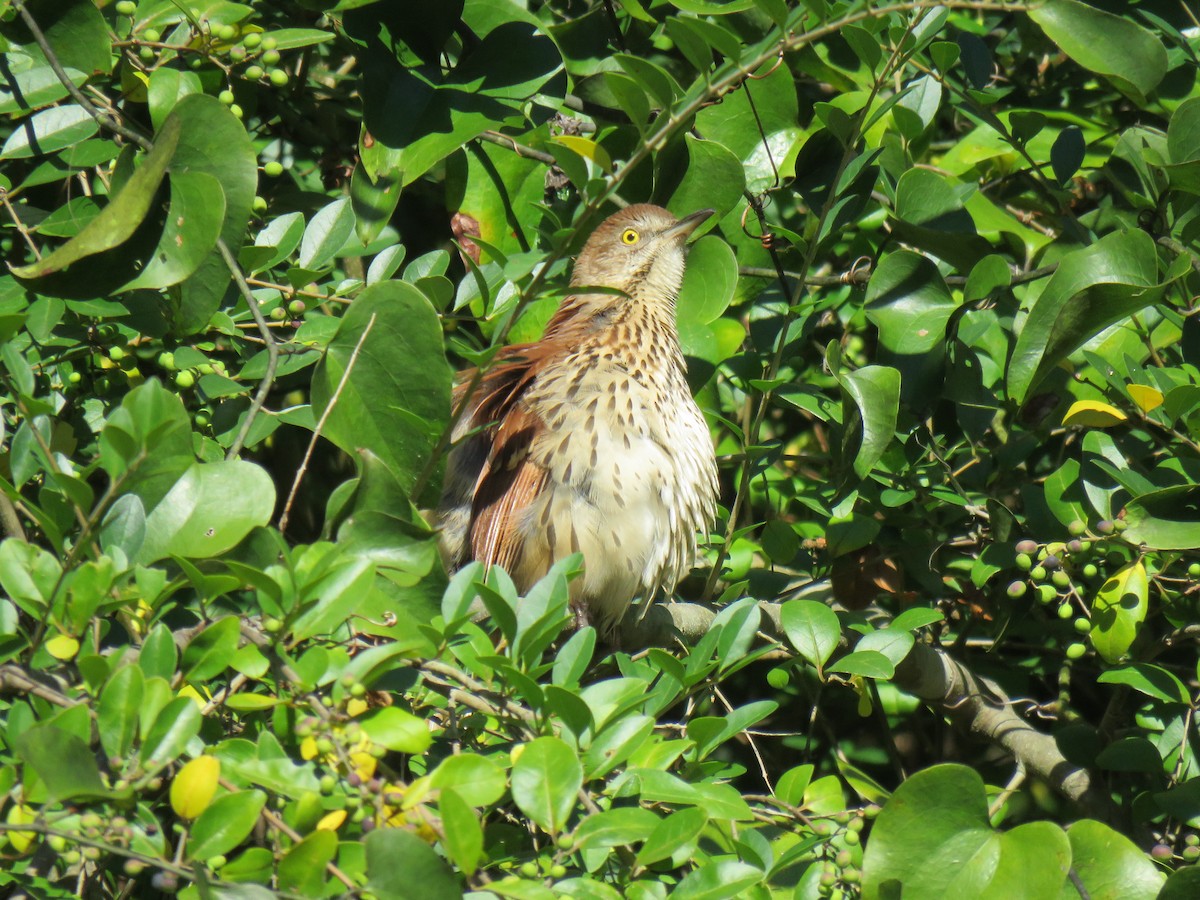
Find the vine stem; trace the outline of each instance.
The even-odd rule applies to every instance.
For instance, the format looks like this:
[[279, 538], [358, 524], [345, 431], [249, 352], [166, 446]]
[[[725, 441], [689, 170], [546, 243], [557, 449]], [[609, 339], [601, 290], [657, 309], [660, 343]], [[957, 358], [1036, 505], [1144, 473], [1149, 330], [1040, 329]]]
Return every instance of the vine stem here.
[[365, 341], [376, 321], [376, 315], [372, 313], [348, 360], [347, 365], [326, 407], [316, 425], [307, 446], [301, 463], [296, 473], [279, 520], [278, 526], [281, 533], [286, 533], [291, 508], [315, 448], [329, 417], [338, 403], [342, 392], [355, 365]]

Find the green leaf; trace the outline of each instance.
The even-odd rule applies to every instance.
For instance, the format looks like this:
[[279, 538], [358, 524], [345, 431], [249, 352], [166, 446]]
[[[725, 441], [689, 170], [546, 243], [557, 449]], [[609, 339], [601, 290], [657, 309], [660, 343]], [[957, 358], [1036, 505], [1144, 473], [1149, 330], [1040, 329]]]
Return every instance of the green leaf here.
[[643, 841], [655, 831], [660, 822], [660, 817], [650, 810], [639, 807], [626, 807], [606, 810], [586, 816], [573, 835], [576, 846], [582, 849], [605, 848], [624, 846]]
[[1050, 153], [1051, 164], [1055, 177], [1060, 185], [1065, 185], [1083, 163], [1086, 150], [1086, 143], [1081, 130], [1074, 125], [1062, 130], [1055, 140]]
[[[147, 93], [147, 99], [152, 123], [156, 129], [161, 129], [178, 102], [185, 96], [203, 92], [203, 87], [200, 77], [197, 73], [164, 66], [155, 68], [151, 73]], [[224, 204], [222, 196], [222, 214]]]
[[196, 685], [202, 684], [223, 672], [228, 666], [240, 640], [240, 618], [236, 616], [227, 616], [210, 625], [192, 639], [184, 651], [181, 666], [186, 682]]
[[[401, 897], [412, 896], [416, 890], [424, 900], [456, 900], [463, 896], [456, 879], [433, 849], [414, 834], [404, 829], [388, 828], [374, 830], [363, 840], [366, 848], [366, 868], [369, 889], [381, 897]], [[336, 848], [336, 837], [330, 832], [324, 832], [332, 837]]]
[[0, 159], [20, 159], [38, 156], [46, 156], [87, 139], [98, 131], [99, 125], [87, 110], [75, 105], [67, 105], [48, 108], [21, 122], [9, 136], [0, 150]]
[[673, 813], [658, 822], [654, 829], [646, 836], [645, 841], [637, 855], [636, 861], [639, 866], [646, 866], [674, 856], [679, 850], [694, 846], [707, 822], [707, 817], [701, 809], [689, 807]]
[[1157, 259], [1152, 238], [1142, 230], [1127, 230], [1108, 235], [1090, 246], [1067, 254], [1061, 261], [1022, 325], [1008, 367], [1008, 391], [1011, 398], [1019, 404], [1052, 368], [1105, 328], [1156, 302], [1162, 296], [1163, 286], [1157, 284]]
[[1190, 550], [1200, 548], [1200, 485], [1179, 485], [1140, 495], [1126, 503], [1126, 529], [1123, 536], [1126, 541], [1157, 550]]
[[1067, 828], [1072, 854], [1072, 868], [1082, 887], [1093, 900], [1150, 900], [1157, 897], [1165, 879], [1165, 873], [1161, 872], [1142, 850], [1126, 837], [1105, 824], [1091, 819], [1085, 819], [1073, 823]]
[[679, 167], [681, 179], [665, 206], [674, 214], [681, 217], [707, 207], [716, 209], [718, 217], [723, 216], [735, 207], [741, 198], [745, 180], [741, 162], [726, 148], [712, 141], [696, 139], [689, 134], [684, 136], [688, 159], [686, 166]]
[[738, 277], [737, 262], [734, 252], [726, 242], [715, 236], [710, 235], [701, 238], [693, 244], [689, 251], [684, 278], [677, 300], [676, 310], [679, 321], [691, 321], [708, 324], [722, 315], [733, 299]]
[[962, 185], [950, 178], [924, 168], [909, 168], [897, 182], [893, 229], [904, 240], [950, 263], [960, 270], [968, 270], [993, 249], [979, 236], [974, 220], [964, 205], [966, 198]]
[[354, 233], [355, 217], [350, 198], [342, 197], [330, 203], [315, 214], [305, 230], [301, 243], [297, 264], [302, 268], [315, 271], [321, 269], [330, 263]]
[[[114, 55], [110, 42], [108, 25], [100, 11], [90, 0], [35, 0], [25, 4], [40, 27], [57, 61], [63, 66], [78, 70], [90, 76], [110, 73], [112, 68]], [[30, 42], [24, 49], [40, 60], [44, 60], [44, 55], [39, 46]]]
[[143, 288], [159, 289], [182, 282], [196, 272], [215, 246], [220, 233], [225, 211], [225, 199], [219, 180], [205, 171], [171, 173], [169, 177], [171, 199], [162, 236], [139, 275], [118, 290], [125, 291]]
[[961, 765], [939, 765], [915, 774], [901, 784], [876, 819], [863, 859], [863, 899], [871, 900], [898, 895], [928, 897], [1012, 898], [1059, 900], [1071, 863], [1071, 849], [1067, 836], [1057, 824], [1033, 821], [1002, 833], [991, 829], [983, 781], [974, 770]]
[[85, 799], [106, 797], [110, 793], [102, 782], [94, 754], [83, 740], [75, 735], [50, 725], [26, 729], [13, 742], [17, 755], [37, 772], [51, 797], [56, 800]]
[[190, 830], [187, 850], [189, 859], [206, 860], [214, 856], [227, 854], [244, 841], [254, 829], [267, 798], [264, 792], [252, 789], [219, 796], [195, 821]]
[[145, 564], [173, 555], [189, 558], [209, 558], [225, 552], [240, 542], [253, 528], [267, 524], [274, 512], [275, 496], [274, 484], [267, 472], [258, 465], [240, 459], [191, 465], [146, 519], [147, 536], [138, 559]]
[[522, 812], [541, 828], [552, 834], [561, 831], [577, 801], [577, 793], [583, 782], [583, 769], [578, 757], [565, 742], [555, 737], [542, 737], [525, 744], [512, 769], [511, 788], [513, 799]]
[[1166, 49], [1160, 39], [1129, 17], [1118, 16], [1076, 0], [1052, 0], [1030, 10], [1029, 15], [1068, 56], [1085, 68], [1110, 78], [1113, 83], [1140, 103], [1156, 88], [1167, 72], [1168, 60]]
[[1139, 560], [1124, 567], [1105, 581], [1092, 603], [1092, 630], [1089, 635], [1092, 645], [1107, 662], [1114, 663], [1120, 660], [1129, 649], [1138, 633], [1147, 613], [1149, 588], [1146, 570], [1142, 562]]
[[1125, 684], [1146, 695], [1170, 703], [1181, 703], [1186, 704], [1190, 702], [1188, 691], [1177, 677], [1165, 669], [1146, 663], [1136, 663], [1103, 672], [1096, 679], [1098, 683]]
[[141, 668], [134, 665], [127, 665], [118, 669], [110, 678], [100, 695], [97, 707], [97, 729], [102, 747], [109, 757], [126, 757], [132, 747], [134, 738], [137, 733], [145, 679]]
[[107, 206], [75, 237], [35, 263], [13, 269], [14, 274], [21, 278], [35, 279], [59, 272], [87, 257], [116, 247], [128, 240], [149, 212], [167, 167], [171, 162], [180, 138], [180, 124], [169, 121], [157, 137], [154, 147]]
[[[323, 887], [326, 881], [326, 866], [333, 861], [337, 853], [338, 841], [336, 833], [328, 830], [315, 830], [289, 849], [280, 861], [278, 867], [278, 888], [311, 897], [324, 895]], [[368, 856], [370, 856], [371, 839], [381, 834], [409, 834], [397, 829], [386, 829], [371, 833], [367, 838]], [[422, 884], [423, 893], [429, 885], [416, 881]], [[413, 841], [420, 842], [417, 837], [409, 835]], [[424, 848], [432, 855], [432, 849]]]
[[748, 889], [764, 879], [764, 871], [735, 859], [718, 859], [699, 866], [687, 874], [671, 894], [672, 900], [721, 900], [745, 896]]
[[823, 603], [811, 600], [791, 600], [783, 604], [780, 613], [782, 626], [786, 635], [801, 657], [816, 667], [819, 673], [838, 645], [841, 633], [837, 615]]
[[428, 723], [423, 719], [397, 707], [393, 706], [377, 710], [362, 720], [363, 731], [372, 741], [394, 751], [411, 754], [421, 754], [428, 748], [432, 740]]
[[521, 107], [561, 69], [562, 60], [553, 42], [526, 21], [507, 21], [490, 30], [470, 52], [463, 55], [459, 64], [444, 76], [435, 70], [410, 68], [399, 65], [393, 53], [381, 51], [363, 53], [363, 123], [373, 140], [373, 148], [364, 148], [363, 163], [374, 177], [385, 171], [397, 174], [402, 187], [408, 185], [484, 131], [525, 122]]
[[356, 346], [367, 328], [371, 328], [337, 401], [326, 421], [325, 436], [348, 453], [354, 454], [359, 447], [369, 447], [389, 468], [405, 491], [410, 491], [429, 458], [439, 434], [449, 419], [451, 373], [442, 348], [441, 325], [432, 307], [418, 289], [404, 282], [386, 282], [366, 287], [351, 306], [313, 375], [312, 402], [317, 417], [325, 415]]
[[123, 491], [141, 498], [143, 510], [155, 507], [194, 461], [191, 422], [179, 396], [153, 379], [127, 393], [119, 406], [110, 413], [100, 434], [100, 464], [112, 479], [120, 479]]
[[900, 398], [901, 382], [900, 372], [888, 366], [871, 365], [851, 372], [840, 373], [837, 379], [854, 405], [858, 416], [847, 416], [851, 424], [845, 430], [843, 453], [853, 456], [853, 472], [864, 479], [872, 470], [894, 438]]
[[506, 788], [505, 771], [491, 759], [471, 753], [456, 754], [443, 760], [430, 776], [430, 787], [434, 789], [451, 789], [470, 805], [476, 807], [486, 807], [497, 801], [503, 794]]
[[[220, 183], [225, 203], [220, 236], [234, 254], [242, 245], [257, 185], [258, 168], [255, 150], [241, 121], [215, 97], [193, 93], [179, 100], [168, 120], [177, 116], [183, 129], [171, 168], [172, 178], [180, 174], [202, 173], [213, 177]], [[181, 285], [179, 307], [174, 316], [174, 328], [178, 333], [189, 334], [204, 328], [232, 286], [229, 270], [219, 252], [214, 249]]]
[[880, 679], [890, 679], [895, 673], [895, 667], [891, 660], [882, 653], [875, 650], [857, 650], [839, 659], [833, 664], [828, 667], [827, 671]]
[[923, 406], [937, 396], [945, 363], [946, 327], [957, 305], [933, 261], [910, 251], [897, 251], [886, 256], [872, 275], [867, 287], [865, 311], [868, 318], [879, 330], [879, 340], [885, 352], [879, 355], [880, 362], [898, 369], [901, 376], [901, 395], [907, 403]]
[[471, 806], [464, 801], [454, 789], [442, 789], [438, 804], [443, 823], [444, 843], [447, 855], [460, 873], [469, 876], [476, 870], [483, 853], [484, 834], [478, 818]]
[[185, 696], [173, 699], [159, 711], [143, 742], [139, 757], [148, 770], [155, 771], [174, 761], [183, 751], [190, 740], [198, 734], [202, 721], [201, 711], [193, 699]]

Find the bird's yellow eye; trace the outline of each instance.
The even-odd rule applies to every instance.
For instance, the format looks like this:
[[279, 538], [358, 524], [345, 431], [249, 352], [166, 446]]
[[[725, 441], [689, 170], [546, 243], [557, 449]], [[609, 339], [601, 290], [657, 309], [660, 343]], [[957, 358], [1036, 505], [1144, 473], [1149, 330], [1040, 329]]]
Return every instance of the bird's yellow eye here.
[[634, 245], [639, 241], [640, 237], [638, 232], [635, 229], [629, 228], [623, 231], [621, 235], [621, 241], [626, 245]]

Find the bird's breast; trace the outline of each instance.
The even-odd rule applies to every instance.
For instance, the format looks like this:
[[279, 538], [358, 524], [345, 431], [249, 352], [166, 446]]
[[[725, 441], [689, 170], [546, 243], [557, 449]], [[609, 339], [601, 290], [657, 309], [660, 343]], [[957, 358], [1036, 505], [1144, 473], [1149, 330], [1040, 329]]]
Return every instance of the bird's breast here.
[[546, 427], [531, 449], [535, 459], [548, 473], [547, 489], [526, 520], [534, 541], [548, 531], [548, 549], [554, 557], [582, 551], [585, 561], [583, 592], [591, 598], [611, 598], [623, 604], [637, 594], [647, 594], [662, 586], [672, 586], [692, 565], [696, 531], [708, 527], [715, 499], [715, 465], [710, 435], [678, 366], [676, 371], [657, 371], [645, 363], [600, 355], [579, 366], [564, 366], [561, 371], [574, 373], [536, 386], [524, 399]]

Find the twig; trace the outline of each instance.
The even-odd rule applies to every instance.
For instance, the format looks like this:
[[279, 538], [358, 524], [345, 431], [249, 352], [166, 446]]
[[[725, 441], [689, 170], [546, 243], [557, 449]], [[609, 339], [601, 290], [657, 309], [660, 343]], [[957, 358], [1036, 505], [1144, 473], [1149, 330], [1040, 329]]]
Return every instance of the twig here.
[[152, 148], [152, 144], [148, 138], [126, 127], [119, 121], [96, 108], [72, 81], [66, 73], [40, 27], [26, 8], [23, 0], [13, 0], [13, 4], [28, 28], [35, 42], [42, 51], [51, 69], [75, 102], [81, 107], [103, 127], [123, 137], [148, 151]]
[[236, 437], [225, 456], [227, 460], [236, 458], [241, 451], [254, 419], [261, 410], [273, 384], [278, 363], [279, 351], [278, 345], [249, 286], [236, 258], [222, 237], [218, 237], [216, 246], [248, 307], [266, 347], [268, 358], [265, 372]]
[[327, 405], [315, 427], [295, 476], [281, 514], [278, 527], [281, 533], [286, 533], [291, 508], [315, 448], [330, 414], [336, 406], [342, 392], [355, 365], [360, 351], [376, 320], [376, 315], [372, 313], [348, 360], [347, 365]]
[[42, 256], [39, 248], [33, 240], [30, 231], [17, 214], [11, 203], [7, 189], [0, 187], [0, 201], [9, 215], [16, 228], [37, 260], [41, 260]]

